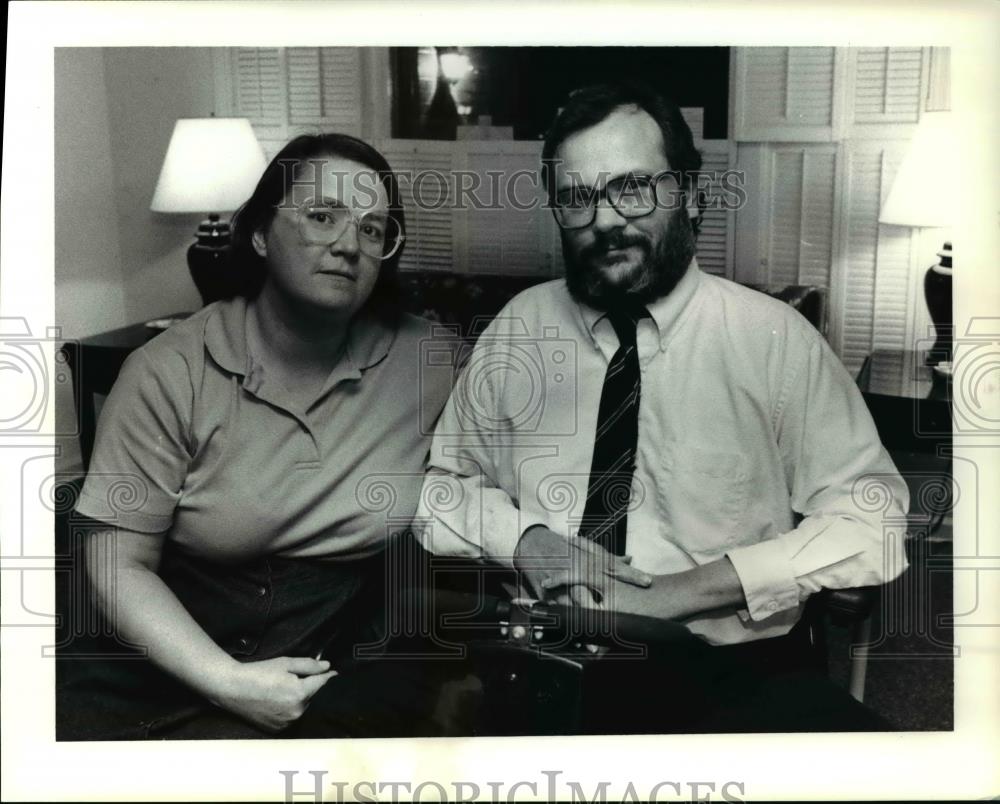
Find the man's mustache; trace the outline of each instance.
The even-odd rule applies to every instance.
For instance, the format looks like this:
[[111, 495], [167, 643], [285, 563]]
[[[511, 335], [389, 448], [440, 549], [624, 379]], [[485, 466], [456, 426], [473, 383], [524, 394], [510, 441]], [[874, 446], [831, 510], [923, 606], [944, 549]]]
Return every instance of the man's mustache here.
[[591, 258], [603, 256], [611, 249], [622, 249], [633, 246], [640, 247], [647, 257], [651, 251], [651, 244], [647, 238], [636, 234], [628, 234], [618, 231], [605, 234], [597, 235], [593, 243], [583, 249], [580, 255], [583, 258]]

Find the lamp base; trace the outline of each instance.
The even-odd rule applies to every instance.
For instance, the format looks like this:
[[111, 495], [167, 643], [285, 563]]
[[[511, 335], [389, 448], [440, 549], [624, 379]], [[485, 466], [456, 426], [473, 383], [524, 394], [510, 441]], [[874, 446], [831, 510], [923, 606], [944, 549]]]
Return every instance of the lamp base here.
[[233, 297], [238, 291], [238, 283], [229, 260], [230, 234], [229, 224], [220, 221], [218, 215], [214, 214], [200, 224], [196, 233], [197, 241], [187, 250], [187, 259], [190, 273], [205, 305], [224, 299]]
[[924, 292], [928, 310], [936, 331], [936, 340], [927, 354], [925, 363], [932, 366], [952, 360], [953, 323], [952, 302], [952, 251], [950, 242], [946, 242], [943, 248], [938, 254], [940, 261], [928, 269], [924, 279]]

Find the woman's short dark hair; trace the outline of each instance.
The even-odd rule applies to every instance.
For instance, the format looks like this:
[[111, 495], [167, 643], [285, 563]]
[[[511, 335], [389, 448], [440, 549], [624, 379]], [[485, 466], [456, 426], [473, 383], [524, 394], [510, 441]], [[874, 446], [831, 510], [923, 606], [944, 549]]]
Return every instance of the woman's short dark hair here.
[[555, 183], [555, 154], [561, 144], [570, 136], [600, 123], [618, 108], [634, 106], [648, 113], [657, 124], [662, 134], [666, 159], [670, 170], [681, 173], [683, 189], [692, 192], [702, 163], [701, 154], [694, 145], [692, 133], [677, 105], [646, 84], [636, 80], [593, 85], [575, 90], [569, 96], [546, 135], [542, 153], [542, 170], [550, 201], [554, 199]]
[[[289, 193], [310, 162], [327, 157], [337, 157], [360, 163], [376, 172], [387, 193], [390, 216], [398, 222], [401, 233], [405, 236], [405, 220], [397, 179], [386, 159], [374, 148], [360, 139], [345, 134], [325, 133], [298, 136], [285, 145], [266, 168], [251, 196], [233, 216], [230, 253], [231, 264], [241, 278], [238, 294], [252, 299], [261, 291], [267, 276], [266, 260], [253, 249], [252, 239], [255, 232], [266, 230], [275, 215], [276, 208]], [[384, 318], [393, 318], [399, 311], [397, 275], [399, 262], [406, 240], [391, 257], [382, 261], [374, 288], [363, 309], [368, 309]]]

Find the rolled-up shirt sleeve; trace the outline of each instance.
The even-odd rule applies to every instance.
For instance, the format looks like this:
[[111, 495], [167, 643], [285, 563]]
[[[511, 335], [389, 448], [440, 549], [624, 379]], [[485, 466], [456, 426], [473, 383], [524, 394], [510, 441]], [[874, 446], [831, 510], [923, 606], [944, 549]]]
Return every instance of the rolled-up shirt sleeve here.
[[426, 476], [416, 521], [424, 523], [417, 530], [417, 535], [424, 547], [432, 553], [492, 560], [512, 567], [514, 551], [521, 533], [519, 509], [504, 491], [491, 485], [485, 474], [472, 466], [467, 456], [451, 458], [440, 455], [435, 458], [432, 452], [432, 465]]
[[130, 530], [157, 534], [170, 529], [189, 465], [189, 430], [191, 411], [191, 384], [181, 356], [160, 351], [156, 360], [151, 360], [143, 348], [128, 357], [101, 411], [91, 463], [76, 509], [85, 516]]
[[882, 584], [895, 579], [907, 568], [903, 545], [909, 498], [907, 487], [883, 446], [863, 398], [846, 370], [821, 338], [816, 338], [787, 372], [775, 409], [776, 436], [793, 510], [802, 517], [797, 527], [772, 539], [730, 550], [727, 554], [740, 579], [748, 607], [740, 616], [757, 621], [796, 606], [816, 591]]

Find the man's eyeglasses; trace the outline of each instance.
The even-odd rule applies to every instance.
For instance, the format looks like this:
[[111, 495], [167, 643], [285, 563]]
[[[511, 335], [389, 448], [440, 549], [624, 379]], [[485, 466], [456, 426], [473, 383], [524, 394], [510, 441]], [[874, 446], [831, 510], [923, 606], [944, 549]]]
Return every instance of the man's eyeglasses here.
[[359, 250], [368, 256], [382, 260], [387, 259], [397, 252], [405, 238], [396, 219], [384, 213], [371, 211], [359, 216], [350, 208], [328, 204], [305, 203], [297, 209], [297, 222], [300, 235], [305, 243], [316, 245], [332, 245], [346, 232], [349, 225], [356, 225]]
[[666, 172], [654, 176], [629, 174], [609, 180], [602, 189], [576, 185], [557, 192], [554, 200], [553, 211], [558, 225], [564, 229], [579, 229], [591, 225], [595, 218], [598, 205], [605, 198], [623, 218], [632, 219], [644, 217], [652, 213], [661, 203], [658, 198], [658, 186], [666, 179], [674, 178], [673, 174]]

